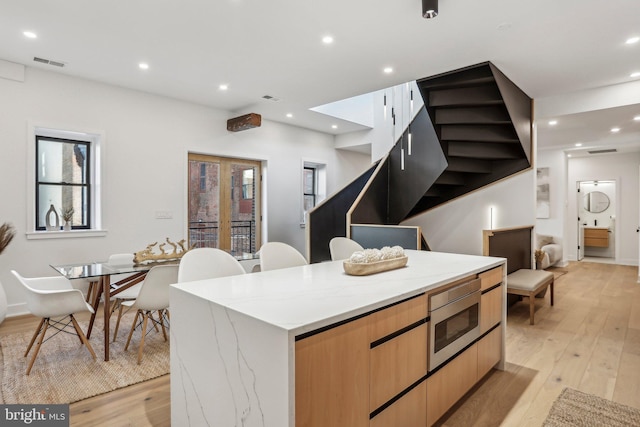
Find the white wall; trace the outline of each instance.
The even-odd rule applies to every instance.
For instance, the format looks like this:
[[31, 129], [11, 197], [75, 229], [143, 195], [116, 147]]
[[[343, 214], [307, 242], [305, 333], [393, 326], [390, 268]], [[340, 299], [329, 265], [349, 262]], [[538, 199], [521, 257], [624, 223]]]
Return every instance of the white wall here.
[[[438, 207], [404, 222], [403, 225], [417, 225], [422, 227], [422, 231], [431, 249], [435, 251], [450, 252], [481, 255], [483, 238], [481, 230], [533, 225], [535, 221], [535, 194], [534, 190], [535, 172], [531, 169], [518, 174], [446, 204]], [[493, 227], [490, 221], [493, 215]]]
[[[143, 249], [147, 244], [168, 237], [175, 241], [186, 237], [186, 165], [188, 152], [257, 159], [267, 161], [267, 238], [290, 243], [304, 253], [304, 230], [300, 228], [302, 160], [311, 160], [327, 164], [327, 192], [331, 193], [350, 181], [370, 165], [369, 155], [334, 149], [334, 136], [264, 120], [260, 128], [234, 133], [226, 131], [227, 112], [179, 101], [35, 69], [27, 68], [25, 82], [0, 79], [0, 145], [2, 152], [0, 159], [0, 223], [12, 222], [18, 231], [14, 240], [0, 257], [0, 278], [8, 297], [10, 314], [22, 311], [22, 295], [9, 270], [16, 269], [26, 276], [55, 275], [49, 264], [104, 260], [111, 253], [132, 252]], [[33, 227], [27, 223], [27, 198], [31, 191], [26, 184], [27, 159], [27, 135], [28, 123], [67, 128], [91, 129], [106, 132], [104, 144], [103, 225], [108, 232], [106, 237], [28, 240], [25, 233]], [[172, 211], [172, 219], [154, 219], [157, 210]]]
[[609, 154], [587, 157], [569, 158], [568, 163], [568, 201], [566, 235], [568, 241], [575, 243], [568, 245], [569, 251], [565, 253], [570, 260], [577, 260], [577, 224], [575, 220], [578, 214], [577, 207], [576, 184], [580, 181], [603, 180], [615, 180], [616, 184], [615, 257], [616, 263], [628, 265], [638, 265], [638, 236], [636, 230], [638, 226], [639, 210], [639, 180], [640, 152], [631, 152], [629, 153]]
[[545, 219], [539, 218], [535, 219], [536, 229], [536, 233], [540, 234], [553, 236], [562, 242], [564, 255], [561, 264], [565, 262], [567, 251], [567, 244], [565, 236], [565, 228], [567, 200], [567, 159], [565, 153], [560, 150], [547, 150], [543, 151], [538, 151], [536, 161], [536, 168], [549, 168], [550, 206], [550, 217]]

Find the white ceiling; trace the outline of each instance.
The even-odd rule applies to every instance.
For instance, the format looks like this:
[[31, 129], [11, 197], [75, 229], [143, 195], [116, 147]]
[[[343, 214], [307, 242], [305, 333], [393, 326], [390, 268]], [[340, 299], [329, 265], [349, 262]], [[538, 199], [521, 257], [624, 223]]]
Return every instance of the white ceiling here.
[[[534, 99], [631, 81], [630, 72], [640, 70], [640, 44], [624, 45], [629, 36], [640, 36], [640, 0], [534, 0], [440, 0], [440, 16], [429, 21], [421, 17], [421, 0], [134, 0], [119, 2], [100, 0], [0, 0], [0, 59], [228, 110], [231, 116], [249, 112], [261, 113], [265, 118], [335, 134], [357, 130], [363, 126], [312, 112], [309, 108], [489, 60]], [[570, 146], [576, 141], [587, 142], [601, 135], [607, 137], [609, 128], [640, 114], [639, 106], [567, 116], [553, 129], [538, 125], [540, 146]], [[640, 142], [640, 123], [636, 123], [633, 136], [628, 125], [614, 138]], [[66, 63], [62, 69], [33, 62], [35, 56]], [[325, 46], [320, 38], [331, 34], [336, 42]], [[37, 40], [23, 37], [25, 29], [37, 33]], [[145, 71], [138, 69], [138, 62], [147, 62], [151, 68]], [[384, 75], [383, 67], [392, 66], [395, 72]], [[229, 84], [228, 91], [219, 91], [219, 84]], [[278, 101], [263, 100], [264, 95], [275, 96]]]

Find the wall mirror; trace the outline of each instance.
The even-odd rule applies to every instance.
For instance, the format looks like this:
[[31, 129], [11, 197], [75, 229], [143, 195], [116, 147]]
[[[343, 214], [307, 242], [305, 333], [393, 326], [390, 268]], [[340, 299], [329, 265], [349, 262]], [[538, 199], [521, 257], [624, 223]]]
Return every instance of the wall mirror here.
[[609, 208], [610, 204], [610, 200], [608, 196], [604, 193], [599, 191], [593, 191], [586, 194], [583, 199], [583, 206], [586, 211], [593, 213], [599, 213], [603, 212]]

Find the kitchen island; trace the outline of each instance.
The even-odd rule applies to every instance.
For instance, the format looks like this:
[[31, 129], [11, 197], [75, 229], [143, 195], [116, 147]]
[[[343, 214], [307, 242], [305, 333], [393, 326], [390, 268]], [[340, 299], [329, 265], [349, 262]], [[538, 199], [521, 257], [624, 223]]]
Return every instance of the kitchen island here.
[[[394, 408], [417, 404], [426, 408], [427, 390], [427, 295], [472, 277], [488, 278], [487, 289], [493, 296], [496, 322], [481, 342], [473, 345], [474, 384], [479, 378], [476, 359], [480, 360], [476, 346], [485, 342], [494, 343], [488, 369], [504, 365], [504, 268], [505, 259], [501, 258], [406, 250], [409, 259], [406, 267], [369, 276], [345, 275], [341, 261], [173, 285], [171, 289], [171, 403], [172, 425], [189, 426], [246, 426], [289, 427], [305, 425], [376, 425], [394, 419]], [[416, 359], [417, 380], [406, 373], [390, 377], [406, 377], [411, 384], [386, 384], [385, 369], [392, 365], [406, 365], [406, 357]], [[388, 340], [401, 343], [390, 352], [383, 349]], [[448, 364], [433, 375], [444, 372]]]

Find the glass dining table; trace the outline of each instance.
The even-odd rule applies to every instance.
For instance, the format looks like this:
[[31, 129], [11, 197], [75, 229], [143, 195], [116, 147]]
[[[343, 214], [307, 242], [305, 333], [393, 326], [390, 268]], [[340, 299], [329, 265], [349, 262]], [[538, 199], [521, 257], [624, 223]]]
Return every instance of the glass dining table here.
[[[110, 357], [109, 347], [110, 339], [109, 335], [110, 329], [109, 322], [111, 314], [110, 298], [129, 288], [134, 285], [143, 281], [146, 274], [153, 265], [135, 265], [131, 264], [125, 265], [114, 265], [107, 262], [93, 262], [91, 263], [86, 263], [59, 265], [51, 265], [51, 267], [63, 276], [70, 280], [79, 279], [85, 279], [98, 282], [98, 288], [94, 300], [90, 302], [94, 310], [90, 320], [86, 335], [89, 340], [101, 298], [103, 295], [104, 329], [104, 360], [108, 361]], [[115, 283], [111, 283], [111, 275], [128, 274], [126, 278]]]

